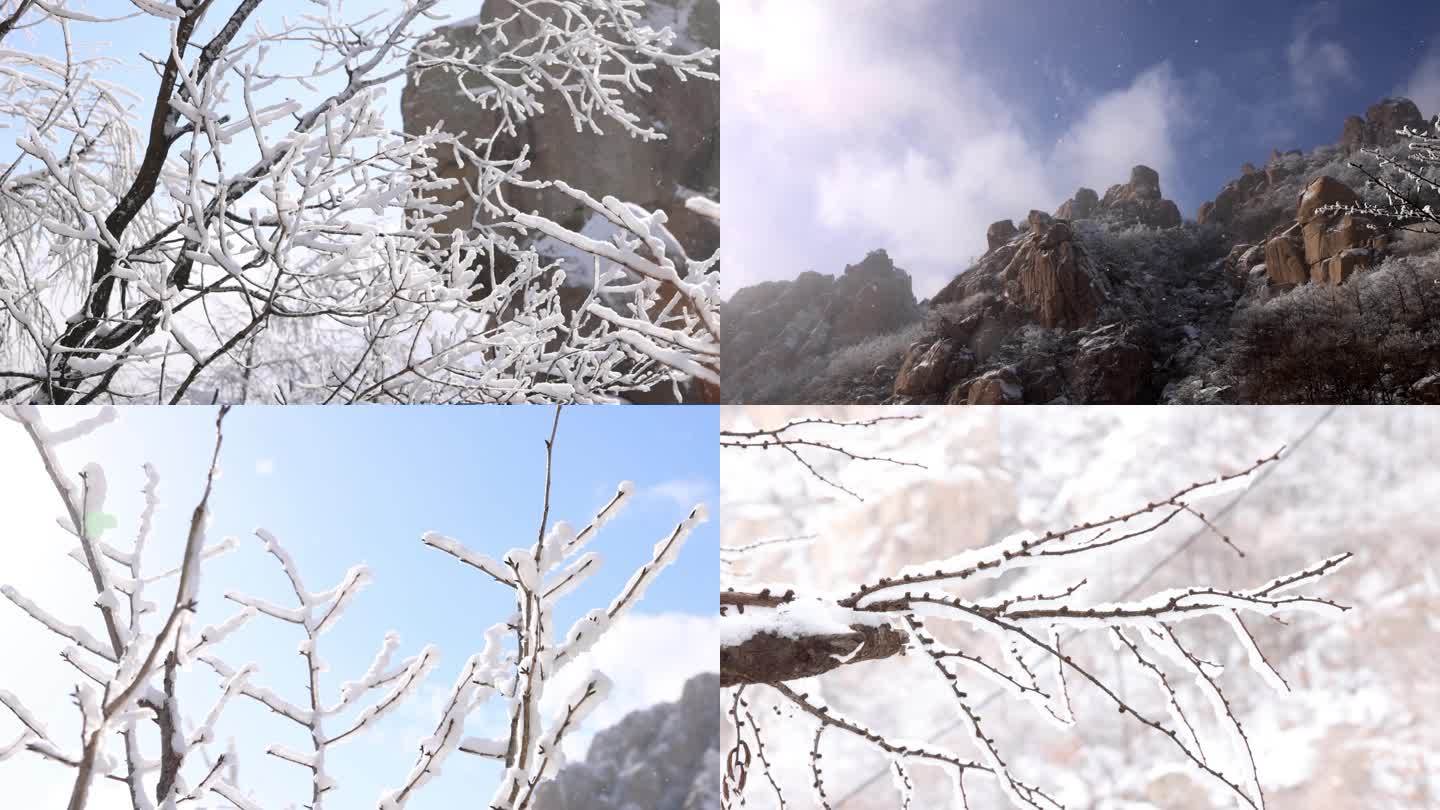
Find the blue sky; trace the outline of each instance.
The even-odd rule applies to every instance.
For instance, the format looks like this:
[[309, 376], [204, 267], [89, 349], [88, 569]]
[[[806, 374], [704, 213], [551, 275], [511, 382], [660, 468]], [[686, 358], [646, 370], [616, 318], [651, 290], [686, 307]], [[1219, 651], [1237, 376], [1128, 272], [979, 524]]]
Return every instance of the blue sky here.
[[1388, 94], [1410, 94], [1427, 116], [1440, 111], [1440, 3], [1355, 1], [1299, 2], [1124, 0], [1000, 3], [983, 0], [848, 0], [727, 0], [724, 11], [723, 184], [731, 202], [725, 267], [730, 291], [761, 280], [793, 277], [805, 269], [835, 274], [879, 246], [915, 275], [918, 295], [932, 293], [984, 249], [984, 228], [994, 219], [1023, 217], [1030, 208], [1052, 210], [1081, 184], [1100, 190], [1128, 179], [1129, 166], [1144, 162], [1160, 171], [1163, 191], [1190, 217], [1249, 161], [1262, 166], [1272, 149], [1310, 148], [1337, 141], [1343, 120]]
[[[91, 76], [133, 94], [132, 113], [136, 125], [146, 132], [159, 82], [156, 69], [141, 56], [164, 60], [170, 23], [162, 18], [136, 12], [134, 5], [122, 0], [72, 0], [67, 7], [112, 20], [102, 23], [72, 22], [70, 28], [73, 51], [77, 59], [100, 57], [108, 60], [104, 68]], [[302, 14], [323, 13], [324, 8], [302, 0], [271, 0], [260, 5], [235, 41], [242, 42], [262, 26], [269, 32], [279, 31], [287, 20], [296, 22]], [[48, 25], [16, 31], [7, 36], [4, 47], [37, 53], [64, 61], [64, 40], [57, 26]], [[305, 43], [283, 43], [270, 48], [263, 66], [273, 72], [308, 75], [313, 65], [315, 50]], [[409, 30], [419, 33], [478, 14], [482, 0], [444, 0], [436, 6], [435, 19], [419, 19]], [[295, 93], [305, 93], [298, 100], [316, 102], [320, 92], [332, 92], [340, 87], [340, 75], [316, 80], [314, 94], [288, 80], [256, 95], [262, 105], [279, 102]], [[336, 0], [337, 16], [353, 23], [384, 11], [386, 20], [394, 18], [398, 5], [390, 0]], [[209, 40], [238, 3], [217, 3], [198, 30], [196, 38], [200, 46]], [[381, 102], [388, 124], [397, 130], [402, 127], [399, 107], [402, 84], [398, 78], [385, 85], [386, 93]], [[0, 127], [0, 158], [8, 162], [18, 153], [12, 141], [25, 133]], [[252, 139], [238, 138], [230, 147], [231, 161], [258, 156]], [[240, 83], [233, 81], [229, 98], [238, 105]]]
[[[287, 580], [252, 535], [256, 526], [271, 530], [292, 553], [311, 591], [332, 587], [357, 562], [371, 566], [375, 579], [321, 644], [331, 690], [365, 670], [388, 629], [400, 632], [402, 657], [431, 642], [441, 649], [440, 664], [412, 702], [365, 737], [332, 752], [343, 786], [338, 806], [365, 807], [407, 773], [416, 739], [426, 734], [464, 659], [479, 649], [482, 632], [512, 609], [508, 591], [418, 540], [424, 531], [438, 530], [498, 559], [507, 548], [532, 544], [539, 518], [544, 467], [543, 443], [554, 411], [540, 407], [411, 407], [368, 408], [245, 407], [230, 413], [208, 537], [239, 537], [241, 549], [206, 566], [199, 619], [209, 624], [234, 612], [219, 596], [233, 589], [289, 605]], [[551, 517], [583, 525], [626, 478], [636, 483], [635, 500], [593, 541], [605, 567], [556, 611], [560, 628], [612, 598], [653, 547], [697, 502], [718, 503], [717, 412], [712, 408], [610, 408], [594, 406], [565, 409], [557, 442]], [[688, 675], [718, 667], [713, 602], [719, 586], [714, 522], [700, 526], [628, 622], [601, 641], [587, 663], [608, 672], [617, 683], [613, 699], [592, 717], [585, 738], [640, 706], [675, 699]], [[213, 409], [131, 407], [100, 433], [62, 448], [61, 461], [73, 471], [92, 459], [106, 467], [116, 542], [129, 543], [141, 505], [139, 464], [147, 459], [160, 471], [162, 508], [151, 542], [154, 564], [174, 558], [201, 487], [213, 435]], [[7, 485], [0, 493], [8, 534], [0, 543], [0, 581], [15, 585], [71, 622], [95, 623], [85, 603], [85, 576], [62, 556], [69, 548], [52, 523], [60, 504], [38, 475], [38, 461], [14, 423], [0, 419], [0, 456], [6, 458]], [[0, 656], [0, 687], [21, 695], [62, 736], [74, 720], [67, 698], [71, 673], [53, 656], [57, 646], [6, 603], [0, 605], [0, 633], [18, 655]], [[300, 769], [263, 755], [264, 745], [278, 740], [303, 751], [306, 742], [265, 709], [243, 702], [230, 707], [219, 734], [240, 739], [243, 780], [279, 808], [305, 783]], [[298, 632], [257, 621], [226, 643], [226, 659], [237, 665], [253, 660], [262, 667], [256, 681], [298, 702], [305, 701]], [[463, 756], [455, 759], [411, 808], [442, 808], [493, 785], [494, 770]], [[43, 807], [66, 784], [64, 771], [21, 759], [0, 763], [0, 781]], [[196, 705], [207, 706], [213, 694], [208, 671], [197, 671]], [[85, 408], [47, 415], [58, 424], [68, 423]], [[13, 722], [0, 717], [0, 735], [9, 743]]]

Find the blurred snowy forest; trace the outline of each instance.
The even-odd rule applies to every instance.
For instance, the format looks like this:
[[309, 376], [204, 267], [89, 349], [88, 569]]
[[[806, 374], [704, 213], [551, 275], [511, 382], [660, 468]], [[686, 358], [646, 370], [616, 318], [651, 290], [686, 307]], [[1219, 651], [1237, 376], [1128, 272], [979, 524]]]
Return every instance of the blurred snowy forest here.
[[[1341, 616], [1290, 615], [1248, 622], [1259, 647], [1291, 689], [1277, 692], [1245, 662], [1247, 654], [1225, 622], [1207, 618], [1185, 623], [1185, 639], [1207, 660], [1230, 665], [1218, 679], [1248, 737], [1268, 809], [1385, 807], [1397, 810], [1440, 807], [1440, 731], [1424, 717], [1440, 696], [1431, 661], [1440, 630], [1440, 568], [1434, 494], [1440, 491], [1440, 411], [1412, 408], [1035, 409], [751, 407], [724, 408], [722, 431], [776, 428], [798, 418], [864, 419], [910, 412], [921, 418], [828, 434], [851, 452], [916, 462], [924, 468], [852, 459], [843, 454], [812, 450], [803, 454], [812, 471], [782, 451], [731, 449], [722, 452], [722, 587], [839, 597], [863, 582], [998, 541], [1018, 531], [1045, 532], [1123, 512], [1170, 495], [1189, 483], [1239, 471], [1286, 446], [1280, 462], [1266, 466], [1250, 486], [1208, 500], [1205, 511], [1244, 554], [1243, 558], [1195, 520], [1177, 518], [1140, 542], [1084, 559], [1087, 602], [1136, 598], [1180, 586], [1252, 587], [1347, 550], [1356, 556], [1343, 568], [1304, 590], [1352, 607]], [[1093, 810], [1206, 810], [1239, 805], [1240, 799], [1186, 761], [1169, 741], [1110, 703], [1091, 685], [1075, 678], [1068, 687], [1077, 723], [1059, 729], [1044, 712], [1011, 697], [983, 704], [986, 725], [1016, 776], [1042, 788], [1066, 807]], [[907, 655], [849, 664], [788, 686], [893, 739], [929, 744], [978, 757], [954, 697], [914, 650]], [[903, 781], [913, 785], [912, 807], [957, 807], [950, 768], [915, 764], [898, 778], [885, 754], [850, 734], [834, 733], [824, 739], [824, 792], [829, 806], [841, 810], [887, 810], [902, 806]], [[787, 807], [819, 807], [810, 763], [817, 723], [770, 688], [756, 685], [743, 693], [763, 738], [765, 760]], [[1163, 717], [1162, 692], [1102, 633], [1071, 640], [1066, 651], [1094, 667], [1126, 699]], [[966, 779], [969, 809], [990, 810], [1012, 807], [991, 779]], [[750, 763], [744, 807], [779, 807], [758, 758]], [[964, 586], [967, 599], [1031, 584], [1029, 570]], [[1182, 700], [1204, 707], [1191, 681], [1172, 678]], [[1215, 719], [1198, 709], [1191, 714], [1203, 739]], [[730, 750], [736, 732], [727, 715], [721, 750]], [[995, 688], [977, 679], [970, 692], [983, 701]], [[721, 698], [728, 712], [733, 688]]]

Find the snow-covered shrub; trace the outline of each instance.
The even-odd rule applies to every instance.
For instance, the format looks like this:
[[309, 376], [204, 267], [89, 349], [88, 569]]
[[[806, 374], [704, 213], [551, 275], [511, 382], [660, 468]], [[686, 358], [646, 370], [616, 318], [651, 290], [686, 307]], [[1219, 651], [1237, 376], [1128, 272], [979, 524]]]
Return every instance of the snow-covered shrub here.
[[[513, 13], [475, 18], [476, 32], [489, 46], [454, 53], [426, 49], [441, 0], [413, 0], [360, 11], [338, 0], [303, 3], [303, 12], [260, 20], [279, 4], [253, 0], [136, 0], [128, 11], [153, 29], [154, 41], [133, 44], [159, 73], [157, 96], [145, 100], [105, 79], [112, 59], [72, 51], [66, 61], [25, 49], [38, 40], [69, 41], [78, 28], [101, 40], [117, 18], [99, 16], [75, 0], [0, 4], [9, 25], [0, 30], [0, 126], [16, 135], [0, 171], [0, 402], [453, 402], [612, 401], [627, 393], [691, 381], [719, 386], [718, 256], [687, 257], [666, 230], [666, 217], [595, 191], [558, 187], [615, 229], [612, 239], [597, 240], [510, 206], [507, 190], [556, 180], [530, 176], [526, 155], [499, 157], [492, 147], [539, 114], [567, 115], [582, 132], [614, 127], [643, 140], [665, 137], [632, 112], [658, 70], [696, 81], [718, 80], [715, 51], [676, 52], [673, 30], [651, 24], [646, 0], [506, 0]], [[500, 114], [498, 131], [398, 133], [386, 122], [387, 97], [418, 70], [454, 74], [472, 103]], [[550, 262], [516, 239], [538, 234], [563, 242], [586, 257]], [[440, 223], [461, 205], [476, 214], [470, 230], [445, 230]], [[587, 291], [563, 290], [566, 275], [594, 279]], [[440, 176], [441, 157], [466, 171], [463, 180]], [[695, 198], [694, 211], [718, 220], [718, 205]], [[441, 204], [438, 193], [460, 184], [460, 202]]]
[[[63, 508], [60, 525], [75, 541], [69, 553], [93, 588], [89, 603], [56, 605], [54, 595], [26, 590], [25, 570], [5, 569], [0, 598], [67, 643], [61, 658], [75, 670], [75, 680], [54, 687], [73, 696], [81, 721], [78, 740], [55, 735], [26, 703], [37, 695], [17, 695], [0, 686], [0, 719], [20, 733], [0, 746], [0, 760], [20, 755], [74, 772], [68, 810], [99, 808], [94, 787], [102, 782], [123, 784], [132, 810], [169, 810], [184, 806], [269, 810], [241, 780], [237, 751], [216, 739], [216, 724], [231, 703], [248, 699], [264, 707], [275, 725], [266, 753], [309, 772], [309, 790], [285, 804], [312, 808], [361, 806], [353, 796], [338, 799], [334, 766], [345, 751], [335, 749], [415, 697], [440, 653], [433, 645], [397, 662], [398, 635], [385, 632], [368, 667], [329, 690], [324, 639], [376, 575], [365, 565], [352, 566], [333, 586], [312, 590], [279, 536], [257, 528], [258, 543], [274, 560], [287, 596], [281, 601], [240, 591], [223, 594], [237, 609], [223, 622], [202, 626], [194, 619], [202, 601], [216, 598], [201, 581], [239, 541], [208, 539], [212, 494], [226, 488], [218, 473], [227, 407], [218, 408], [208, 473], [179, 560], [156, 560], [151, 534], [162, 476], [157, 468], [145, 464], [144, 507], [131, 544], [104, 536], [107, 497], [105, 469], [92, 462], [76, 475], [65, 469], [55, 450], [114, 419], [113, 407], [64, 428], [47, 424], [55, 409], [0, 405], [0, 429], [24, 431]], [[479, 586], [513, 591], [514, 610], [475, 634], [482, 647], [469, 657], [435, 717], [433, 733], [421, 741], [407, 776], [372, 807], [401, 810], [457, 753], [497, 761], [505, 766], [484, 807], [513, 810], [532, 807], [536, 788], [557, 775], [564, 763], [563, 745], [612, 687], [604, 672], [590, 670], [554, 714], [540, 711], [547, 687], [645, 597], [646, 590], [676, 558], [693, 528], [707, 519], [704, 504], [697, 505], [667, 533], [609, 603], [590, 609], [568, 628], [556, 625], [556, 606], [601, 568], [602, 556], [589, 548], [597, 535], [634, 497], [634, 484], [624, 480], [589, 522], [578, 528], [551, 516], [552, 455], [561, 416], [558, 407], [547, 441], [542, 515], [534, 541], [494, 559], [435, 531], [420, 540], [475, 572]], [[227, 661], [224, 641], [267, 622], [299, 631], [301, 668], [292, 688], [269, 684], [256, 665]], [[466, 733], [480, 727], [504, 730], [491, 738]], [[197, 706], [194, 696], [215, 691], [215, 698]], [[83, 625], [66, 620], [93, 609]], [[305, 740], [303, 750], [280, 741]], [[486, 619], [468, 615], [479, 629]]]
[[917, 322], [897, 332], [873, 337], [859, 343], [836, 350], [829, 357], [823, 376], [832, 379], [841, 379], [871, 373], [879, 366], [890, 364], [896, 365], [912, 343], [921, 337], [924, 331], [923, 323]]
[[1409, 385], [1440, 368], [1440, 254], [1430, 253], [1415, 257], [1395, 257], [1370, 270], [1360, 271], [1341, 286], [1309, 284], [1272, 299], [1240, 309], [1235, 315], [1228, 370], [1239, 386], [1241, 401], [1256, 403], [1389, 403], [1406, 401]]

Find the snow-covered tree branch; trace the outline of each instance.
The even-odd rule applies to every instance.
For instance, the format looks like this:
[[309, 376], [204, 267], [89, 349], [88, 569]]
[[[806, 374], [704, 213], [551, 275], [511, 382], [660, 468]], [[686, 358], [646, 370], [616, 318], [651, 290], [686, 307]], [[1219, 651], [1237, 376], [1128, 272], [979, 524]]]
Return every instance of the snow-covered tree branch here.
[[[1206, 500], [1244, 491], [1282, 458], [1279, 451], [1243, 468], [1189, 484], [1126, 511], [1051, 531], [1020, 530], [987, 545], [873, 575], [839, 589], [802, 578], [776, 585], [762, 559], [786, 548], [765, 542], [730, 547], [735, 556], [755, 556], [749, 572], [767, 583], [764, 587], [733, 576], [721, 594], [721, 664], [730, 749], [724, 768], [726, 806], [839, 806], [824, 751], [845, 750], [847, 762], [889, 762], [897, 807], [912, 807], [914, 768], [941, 769], [951, 779], [951, 806], [973, 808], [977, 789], [1002, 798], [1003, 807], [1062, 808], [1046, 774], [1025, 772], [1024, 751], [1007, 733], [1019, 714], [1034, 715], [1061, 733], [1076, 734], [1105, 716], [1080, 712], [1076, 704], [1099, 705], [1151, 735], [1151, 750], [1201, 774], [1242, 807], [1266, 807], [1260, 764], [1231, 700], [1235, 669], [1194, 626], [1223, 627], [1248, 674], [1284, 694], [1291, 684], [1257, 639], [1257, 624], [1287, 625], [1292, 616], [1340, 617], [1348, 608], [1314, 589], [1352, 558], [1350, 552], [1316, 553], [1314, 561], [1261, 582], [1235, 584], [1194, 581], [1181, 587], [1114, 591], [1098, 575], [1122, 557], [1154, 549], [1167, 528], [1184, 525], [1236, 558], [1245, 557], [1245, 544], [1226, 535], [1207, 512]], [[942, 696], [964, 742], [949, 743], [912, 739], [838, 705], [824, 684], [840, 671], [878, 666], [875, 661], [929, 675], [932, 695]], [[793, 452], [776, 441], [795, 430], [793, 420], [782, 428], [730, 431], [735, 448], [767, 441], [769, 449]], [[809, 789], [797, 796], [796, 780], [781, 776], [799, 762], [809, 765]], [[876, 458], [867, 445], [853, 443], [844, 456], [856, 465]], [[821, 480], [820, 491], [837, 486], [834, 479], [807, 469], [803, 475]], [[821, 535], [805, 547], [836, 542]]]
[[[68, 808], [96, 808], [95, 786], [102, 781], [120, 783], [133, 810], [178, 807], [189, 802], [250, 810], [272, 806], [273, 797], [240, 779], [239, 752], [216, 731], [224, 713], [241, 701], [256, 704], [274, 727], [265, 754], [303, 770], [308, 778], [307, 792], [287, 800], [306, 807], [357, 806], [370, 797], [345, 797], [334, 767], [351, 743], [414, 698], [441, 657], [433, 643], [403, 658], [398, 633], [382, 632], [368, 666], [335, 685], [331, 681], [323, 643], [377, 575], [366, 565], [353, 565], [329, 587], [309, 587], [296, 560], [272, 531], [257, 528], [256, 539], [290, 594], [284, 599], [232, 590], [220, 595], [202, 587], [202, 574], [240, 545], [233, 537], [214, 542], [207, 537], [213, 493], [225, 488], [219, 474], [227, 406], [219, 408], [202, 494], [191, 512], [179, 558], [159, 562], [149, 541], [160, 504], [160, 471], [146, 464], [142, 509], [132, 545], [115, 543], [104, 468], [92, 462], [75, 475], [63, 466], [57, 449], [106, 425], [117, 413], [109, 408], [63, 429], [47, 425], [47, 409], [25, 405], [0, 408], [0, 413], [26, 434], [64, 510], [60, 525], [75, 542], [68, 556], [81, 566], [94, 591], [89, 621], [77, 618], [86, 605], [54, 604], [54, 594], [26, 590], [26, 571], [7, 567], [0, 590], [4, 603], [63, 641], [62, 658], [76, 673], [69, 690], [81, 719], [78, 741], [58, 736], [32, 707], [38, 696], [0, 687], [0, 760], [29, 755], [72, 770]], [[634, 495], [635, 485], [625, 481], [582, 529], [551, 517], [553, 457], [561, 415], [558, 407], [547, 439], [541, 515], [534, 542], [511, 550], [497, 560], [436, 532], [424, 533], [422, 543], [483, 575], [478, 587], [503, 587], [514, 593], [514, 610], [484, 630], [484, 646], [470, 656], [407, 774], [404, 751], [393, 769], [401, 783], [378, 800], [377, 808], [404, 808], [456, 752], [497, 761], [504, 766], [488, 807], [527, 809], [540, 785], [556, 777], [564, 763], [563, 744], [606, 697], [611, 684], [604, 672], [590, 670], [559, 709], [540, 705], [553, 679], [567, 666], [587, 667], [583, 654], [644, 598], [646, 591], [677, 557], [692, 529], [707, 518], [704, 505], [697, 505], [656, 543], [648, 558], [605, 604], [588, 611], [567, 630], [555, 627], [556, 606], [602, 568], [593, 541]], [[293, 672], [263, 671], [256, 663], [237, 663], [226, 642], [262, 633], [268, 645], [293, 634], [299, 663]], [[223, 619], [202, 626], [195, 618], [203, 603]], [[298, 733], [307, 741], [303, 748], [287, 743]]]
[[1398, 152], [1377, 148], [1366, 148], [1360, 151], [1370, 164], [1352, 161], [1349, 165], [1362, 173], [1383, 195], [1384, 202], [1365, 201], [1324, 206], [1321, 210], [1356, 214], [1371, 218], [1392, 228], [1419, 233], [1440, 233], [1440, 118], [1436, 118], [1426, 127], [1418, 129], [1407, 127], [1396, 131], [1405, 149]]
[[[526, 152], [504, 157], [496, 145], [537, 115], [568, 115], [577, 130], [598, 133], [611, 126], [642, 140], [666, 137], [631, 111], [658, 71], [697, 81], [718, 81], [716, 50], [677, 50], [673, 30], [649, 24], [646, 0], [502, 0], [507, 10], [474, 22], [484, 49], [436, 48], [428, 28], [441, 18], [442, 0], [413, 0], [360, 16], [338, 0], [307, 4], [303, 12], [278, 18], [274, 0], [136, 0], [116, 17], [95, 15], [70, 0], [0, 2], [0, 121], [18, 134], [0, 159], [0, 402], [594, 402], [692, 382], [719, 396], [719, 256], [688, 257], [666, 230], [666, 215], [530, 174]], [[491, 132], [397, 132], [386, 122], [387, 98], [401, 83], [428, 72], [456, 76], [470, 103], [499, 117]], [[154, 65], [159, 83], [149, 99], [104, 78], [116, 56], [85, 56], [70, 46], [77, 32], [103, 37], [108, 26], [136, 24], [137, 15], [156, 36], [138, 56]], [[613, 237], [598, 240], [511, 205], [506, 191], [552, 183], [613, 224]], [[587, 260], [542, 258], [524, 238], [533, 231], [567, 244]], [[446, 230], [447, 214], [473, 211], [470, 228]], [[63, 59], [31, 43], [31, 36], [63, 41]], [[691, 209], [718, 222], [718, 205], [697, 197]], [[578, 306], [565, 285], [594, 275]], [[460, 180], [438, 171], [442, 156], [465, 170]]]

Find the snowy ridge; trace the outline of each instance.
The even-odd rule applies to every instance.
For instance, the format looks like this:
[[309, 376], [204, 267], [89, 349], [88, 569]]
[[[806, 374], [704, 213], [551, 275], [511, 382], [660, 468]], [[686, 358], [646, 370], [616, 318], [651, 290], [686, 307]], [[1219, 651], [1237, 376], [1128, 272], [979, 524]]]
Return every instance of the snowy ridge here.
[[719, 684], [715, 674], [693, 676], [686, 684], [679, 700], [633, 712], [611, 727], [596, 733], [585, 761], [569, 764], [554, 781], [538, 791], [535, 810], [719, 810], [718, 751]]

